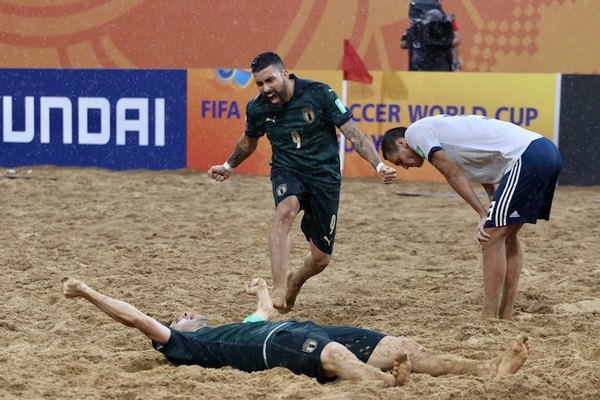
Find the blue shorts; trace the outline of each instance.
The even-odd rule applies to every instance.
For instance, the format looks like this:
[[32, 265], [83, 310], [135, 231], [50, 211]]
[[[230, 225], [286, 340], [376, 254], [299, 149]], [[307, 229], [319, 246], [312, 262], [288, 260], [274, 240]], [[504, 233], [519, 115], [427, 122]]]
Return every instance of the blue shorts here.
[[553, 197], [557, 181], [561, 168], [561, 158], [557, 148], [548, 138], [542, 138], [532, 141], [515, 165], [505, 174], [500, 182], [488, 211], [488, 217], [484, 227], [488, 228], [527, 223], [535, 224], [538, 219], [549, 219]]

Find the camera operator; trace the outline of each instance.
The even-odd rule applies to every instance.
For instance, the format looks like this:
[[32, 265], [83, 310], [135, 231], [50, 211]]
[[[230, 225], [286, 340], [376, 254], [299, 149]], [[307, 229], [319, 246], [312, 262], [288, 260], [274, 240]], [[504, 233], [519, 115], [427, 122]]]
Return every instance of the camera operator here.
[[460, 37], [455, 20], [453, 15], [444, 13], [439, 0], [411, 0], [409, 8], [409, 14], [410, 26], [403, 35], [400, 44], [401, 48], [409, 50], [409, 71], [453, 71], [460, 68], [460, 61], [458, 57], [457, 47], [460, 43]]

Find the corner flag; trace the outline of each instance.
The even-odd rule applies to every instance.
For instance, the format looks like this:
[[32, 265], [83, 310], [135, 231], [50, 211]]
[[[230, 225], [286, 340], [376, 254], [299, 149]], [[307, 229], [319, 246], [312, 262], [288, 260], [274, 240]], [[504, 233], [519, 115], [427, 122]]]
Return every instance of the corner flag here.
[[344, 80], [353, 81], [369, 84], [372, 84], [373, 79], [364, 63], [354, 48], [349, 40], [344, 40], [344, 50], [342, 66]]
[[[347, 95], [348, 81], [353, 81], [368, 84], [372, 83], [373, 79], [364, 63], [352, 45], [350, 41], [346, 39], [344, 42], [344, 49], [342, 65], [343, 74], [342, 89], [342, 102], [345, 106], [347, 103]], [[340, 163], [340, 173], [343, 175], [345, 161], [346, 143], [346, 138], [342, 133], [340, 136], [338, 152]]]

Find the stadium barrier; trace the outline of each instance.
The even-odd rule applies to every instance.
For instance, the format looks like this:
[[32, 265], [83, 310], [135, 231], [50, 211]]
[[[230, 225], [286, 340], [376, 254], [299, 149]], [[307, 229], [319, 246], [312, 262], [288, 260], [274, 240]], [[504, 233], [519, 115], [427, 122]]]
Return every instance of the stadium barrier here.
[[[227, 69], [154, 70], [65, 69], [1, 69], [0, 73], [1, 95], [0, 166], [13, 167], [48, 164], [62, 166], [95, 166], [120, 170], [137, 168], [156, 169], [186, 168], [203, 170], [226, 159], [244, 129], [245, 105], [257, 93], [248, 71]], [[588, 87], [599, 84], [595, 76], [545, 74], [393, 72], [374, 71], [372, 86], [350, 82], [346, 104], [353, 112], [355, 121], [379, 150], [382, 133], [391, 127], [407, 125], [424, 116], [439, 114], [478, 114], [509, 121], [545, 135], [566, 148], [563, 157], [568, 184], [600, 184], [598, 173], [588, 174], [597, 158], [592, 156], [581, 162], [581, 139], [589, 152], [599, 140], [593, 129], [598, 125], [591, 104], [598, 104]], [[265, 175], [269, 173], [270, 148], [266, 138], [261, 140], [257, 151], [238, 168], [237, 173]], [[376, 176], [372, 167], [359, 157], [348, 141], [344, 174], [348, 177]], [[327, 82], [339, 95], [343, 76], [339, 71], [293, 71], [299, 77]], [[398, 171], [401, 180], [439, 182], [443, 178], [427, 163], [425, 168]], [[580, 130], [581, 122], [587, 109], [590, 113], [588, 130]]]

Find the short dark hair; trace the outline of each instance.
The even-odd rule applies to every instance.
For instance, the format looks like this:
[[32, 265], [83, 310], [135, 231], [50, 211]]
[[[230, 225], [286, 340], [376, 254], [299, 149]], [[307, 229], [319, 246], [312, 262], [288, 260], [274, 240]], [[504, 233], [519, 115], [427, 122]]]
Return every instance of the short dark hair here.
[[250, 68], [252, 73], [258, 72], [272, 65], [276, 67], [282, 72], [285, 68], [282, 60], [276, 53], [272, 52], [264, 52], [255, 57], [251, 64]]
[[384, 134], [381, 143], [381, 148], [382, 154], [385, 160], [388, 160], [387, 155], [398, 150], [398, 147], [396, 143], [397, 139], [405, 137], [405, 133], [407, 129], [406, 127], [397, 127], [387, 130]]

